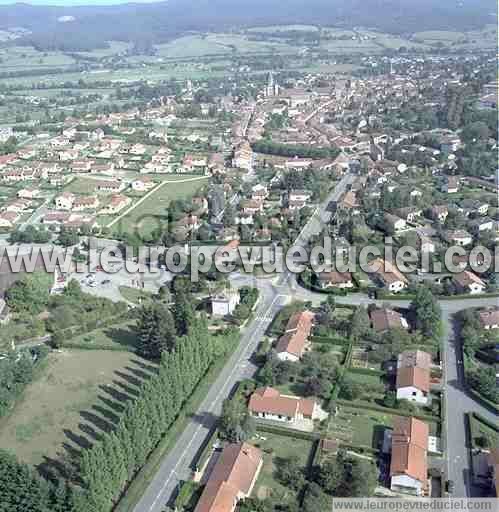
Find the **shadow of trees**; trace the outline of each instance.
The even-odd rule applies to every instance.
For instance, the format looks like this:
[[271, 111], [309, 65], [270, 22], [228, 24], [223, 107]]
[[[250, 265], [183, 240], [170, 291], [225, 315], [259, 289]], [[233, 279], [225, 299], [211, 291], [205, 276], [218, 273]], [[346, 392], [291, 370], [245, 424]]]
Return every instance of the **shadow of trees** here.
[[[82, 483], [78, 480], [79, 460], [83, 451], [89, 448], [96, 442], [100, 441], [104, 435], [112, 432], [118, 423], [128, 401], [133, 400], [138, 396], [140, 388], [149, 378], [157, 372], [157, 368], [153, 365], [135, 358], [123, 370], [114, 372], [115, 376], [110, 385], [100, 385], [96, 401], [89, 409], [78, 411], [81, 419], [76, 429], [63, 429], [65, 439], [62, 443], [62, 450], [53, 458], [44, 455], [43, 460], [36, 468], [40, 475], [49, 480], [63, 478], [78, 484]], [[212, 418], [205, 418], [204, 421], [211, 424]]]

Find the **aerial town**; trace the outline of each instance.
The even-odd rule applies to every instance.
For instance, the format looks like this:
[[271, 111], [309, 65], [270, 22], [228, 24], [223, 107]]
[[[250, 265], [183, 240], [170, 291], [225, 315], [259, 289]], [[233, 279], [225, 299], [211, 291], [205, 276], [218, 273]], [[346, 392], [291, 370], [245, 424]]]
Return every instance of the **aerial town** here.
[[[497, 498], [499, 463], [498, 395], [499, 291], [499, 172], [497, 166], [497, 56], [492, 52], [417, 54], [400, 52], [359, 58], [361, 72], [308, 70], [288, 72], [277, 66], [255, 74], [244, 68], [225, 76], [112, 85], [114, 95], [136, 99], [92, 108], [67, 108], [67, 96], [48, 96], [49, 87], [30, 99], [30, 118], [4, 122], [0, 108], [0, 499], [8, 511], [126, 512], [304, 512], [332, 510], [333, 498]], [[347, 269], [328, 264], [319, 269], [309, 258], [299, 272], [270, 270], [264, 256], [249, 261], [245, 255], [256, 249], [302, 249], [307, 254], [329, 242], [333, 259], [354, 263]], [[419, 255], [408, 269], [386, 255], [387, 245], [393, 254], [406, 247]], [[201, 248], [214, 256], [197, 280], [191, 279], [197, 252]], [[110, 269], [87, 261], [91, 252], [112, 254]], [[69, 266], [46, 269], [48, 255], [69, 255]], [[172, 247], [187, 264], [172, 270], [167, 257]], [[0, 102], [17, 96], [0, 78]], [[156, 249], [159, 260], [140, 259], [140, 248]], [[221, 253], [233, 265], [230, 272], [220, 271]]]

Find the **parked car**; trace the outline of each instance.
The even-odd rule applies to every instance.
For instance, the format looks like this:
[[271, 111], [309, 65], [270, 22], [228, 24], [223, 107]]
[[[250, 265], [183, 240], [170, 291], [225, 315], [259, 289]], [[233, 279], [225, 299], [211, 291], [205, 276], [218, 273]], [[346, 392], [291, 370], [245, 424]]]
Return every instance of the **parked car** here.
[[445, 485], [445, 489], [448, 494], [452, 494], [454, 491], [454, 489], [455, 485], [453, 480], [447, 480]]

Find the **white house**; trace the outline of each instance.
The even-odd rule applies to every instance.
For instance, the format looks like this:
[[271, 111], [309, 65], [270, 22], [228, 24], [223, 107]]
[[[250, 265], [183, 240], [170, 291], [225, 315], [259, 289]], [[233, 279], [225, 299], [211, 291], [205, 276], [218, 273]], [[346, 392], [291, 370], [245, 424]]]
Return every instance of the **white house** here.
[[423, 405], [428, 404], [430, 387], [430, 375], [431, 357], [428, 353], [421, 351], [406, 351], [399, 355], [398, 361], [396, 381], [396, 393], [399, 400], [403, 399]]
[[408, 279], [399, 271], [397, 267], [393, 265], [389, 262], [378, 258], [371, 263], [369, 272], [374, 274], [375, 279], [377, 279], [379, 283], [392, 293], [397, 293], [408, 287]]
[[465, 246], [469, 245], [473, 242], [473, 238], [471, 234], [464, 230], [454, 230], [448, 231], [444, 235], [447, 242], [453, 244], [460, 246]]
[[322, 272], [317, 275], [317, 279], [319, 284], [322, 289], [334, 288], [343, 289], [353, 288], [354, 286], [352, 275], [348, 272], [344, 272], [332, 271], [330, 272]]
[[480, 325], [486, 330], [495, 329], [499, 329], [499, 307], [493, 307], [488, 309], [480, 311], [479, 316]]
[[68, 211], [71, 210], [75, 199], [75, 195], [69, 192], [63, 192], [63, 193], [55, 198], [55, 201], [56, 209], [60, 210], [64, 210]]
[[223, 317], [232, 314], [237, 306], [240, 302], [240, 296], [238, 290], [225, 290], [224, 292], [211, 298], [212, 315], [216, 317]]
[[328, 415], [323, 411], [318, 403], [312, 399], [305, 399], [300, 397], [285, 395], [281, 395], [279, 391], [270, 387], [258, 388], [251, 396], [248, 405], [248, 409], [251, 415], [261, 420], [273, 421], [290, 424], [295, 427], [297, 423], [306, 420], [312, 421], [318, 419], [325, 419]]
[[406, 222], [405, 220], [395, 215], [390, 214], [386, 213], [384, 217], [385, 222], [387, 226], [390, 231], [396, 233], [402, 231], [407, 228]]
[[463, 293], [468, 293], [473, 295], [478, 294], [485, 292], [487, 285], [482, 279], [472, 272], [466, 270], [453, 276], [453, 282], [458, 290]]
[[133, 191], [140, 192], [144, 192], [149, 190], [155, 186], [155, 184], [149, 177], [145, 176], [136, 179], [131, 182], [131, 187]]
[[285, 329], [285, 333], [280, 337], [277, 343], [276, 348], [277, 357], [282, 361], [288, 361], [295, 362], [299, 361], [310, 345], [309, 338], [313, 325], [314, 314], [309, 311], [302, 311], [294, 314], [289, 319]]

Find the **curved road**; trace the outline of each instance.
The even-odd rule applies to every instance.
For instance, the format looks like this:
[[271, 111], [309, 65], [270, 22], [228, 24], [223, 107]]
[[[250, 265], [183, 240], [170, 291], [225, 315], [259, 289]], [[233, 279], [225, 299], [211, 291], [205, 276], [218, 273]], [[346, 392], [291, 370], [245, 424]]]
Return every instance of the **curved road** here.
[[[251, 356], [274, 317], [282, 307], [292, 300], [307, 300], [317, 304], [324, 300], [324, 295], [307, 290], [297, 285], [294, 275], [287, 272], [271, 280], [237, 275], [230, 276], [235, 286], [251, 283], [260, 290], [260, 300], [254, 318], [244, 330], [238, 348], [215, 382], [195, 415], [172, 449], [165, 457], [158, 471], [142, 497], [135, 507], [133, 512], [162, 512], [172, 501], [176, 494], [180, 481], [189, 479], [192, 473], [192, 465], [198, 452], [202, 447], [221, 410], [223, 400], [228, 397], [235, 384], [239, 381], [254, 375], [256, 368], [251, 362]], [[475, 411], [495, 421], [495, 415], [470, 398], [465, 391], [462, 370], [457, 361], [462, 359], [461, 350], [455, 341], [451, 315], [462, 309], [497, 304], [497, 298], [465, 299], [458, 301], [441, 301], [445, 329], [444, 352], [444, 372], [446, 396], [446, 413], [447, 477], [455, 481], [455, 496], [473, 496], [473, 491], [468, 477], [469, 469], [464, 412]], [[295, 245], [305, 246], [312, 235], [318, 234], [331, 215], [326, 209], [330, 201], [337, 200], [355, 176], [345, 175], [322, 205], [318, 207], [296, 240]], [[335, 297], [338, 304], [367, 305], [375, 301], [365, 295], [356, 293], [345, 297]], [[394, 306], [407, 307], [410, 301], [390, 301]]]

